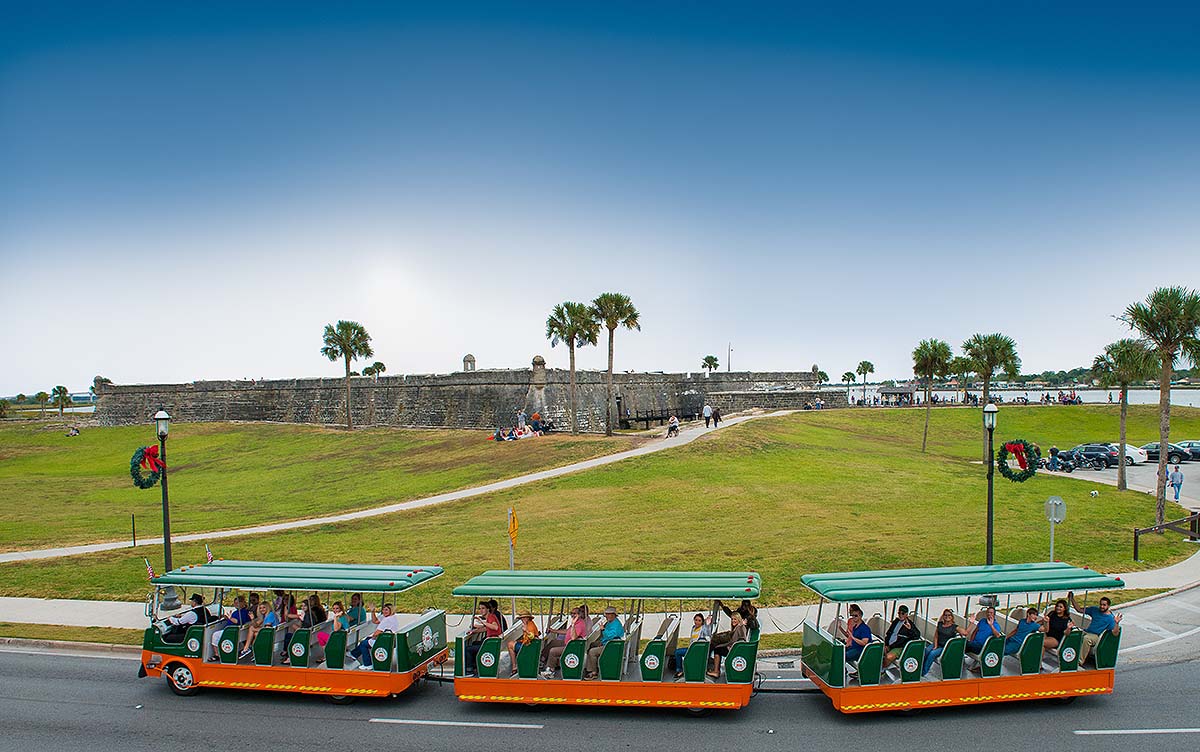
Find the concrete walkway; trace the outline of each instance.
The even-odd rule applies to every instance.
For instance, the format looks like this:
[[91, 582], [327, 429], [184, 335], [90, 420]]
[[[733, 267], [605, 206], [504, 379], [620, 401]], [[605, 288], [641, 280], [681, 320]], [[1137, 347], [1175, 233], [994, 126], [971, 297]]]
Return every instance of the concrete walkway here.
[[[208, 541], [217, 539], [269, 533], [358, 520], [465, 499], [590, 469], [688, 444], [702, 436], [720, 429], [696, 425], [682, 426], [679, 436], [668, 439], [654, 438], [637, 448], [479, 486], [408, 501], [317, 518], [311, 518], [218, 531], [172, 535], [172, 542]], [[0, 563], [47, 559], [128, 548], [132, 547], [128, 540], [102, 543], [0, 553]], [[790, 414], [795, 410], [784, 410], [775, 412], [739, 415], [722, 421], [722, 428], [759, 418], [774, 417]], [[162, 545], [162, 536], [138, 540], [138, 547]]]

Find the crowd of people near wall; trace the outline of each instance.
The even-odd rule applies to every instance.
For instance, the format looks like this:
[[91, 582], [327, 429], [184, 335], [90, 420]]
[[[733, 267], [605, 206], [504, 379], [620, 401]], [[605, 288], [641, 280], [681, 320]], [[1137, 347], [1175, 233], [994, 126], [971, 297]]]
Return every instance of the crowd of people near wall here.
[[538, 410], [527, 416], [523, 409], [517, 409], [515, 416], [515, 425], [508, 427], [499, 427], [489, 440], [506, 441], [542, 436], [551, 431], [553, 427], [552, 422], [548, 419], [544, 419]]

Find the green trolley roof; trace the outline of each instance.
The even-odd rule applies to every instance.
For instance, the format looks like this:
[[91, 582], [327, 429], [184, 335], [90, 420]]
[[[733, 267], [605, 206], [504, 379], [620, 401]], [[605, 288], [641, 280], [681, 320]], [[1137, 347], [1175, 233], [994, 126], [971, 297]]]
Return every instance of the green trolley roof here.
[[701, 598], [753, 599], [760, 595], [761, 579], [757, 572], [680, 572], [610, 571], [492, 570], [476, 576], [453, 590], [455, 596], [540, 597], [652, 598], [686, 599]]
[[882, 600], [944, 596], [958, 596], [1026, 592], [1030, 593], [1114, 589], [1124, 588], [1122, 580], [1095, 571], [1058, 562], [1047, 563], [889, 570], [804, 575], [800, 580], [804, 585], [829, 601]]
[[171, 585], [175, 586], [312, 590], [350, 592], [398, 592], [407, 590], [443, 574], [443, 568], [436, 566], [413, 567], [394, 565], [367, 565], [216, 560], [206, 564], [182, 567], [150, 580], [153, 584], [161, 586]]

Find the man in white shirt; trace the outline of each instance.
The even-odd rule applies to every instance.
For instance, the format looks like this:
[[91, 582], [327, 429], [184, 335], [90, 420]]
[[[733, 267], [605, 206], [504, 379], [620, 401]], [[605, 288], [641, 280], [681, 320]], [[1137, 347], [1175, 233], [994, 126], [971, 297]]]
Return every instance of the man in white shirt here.
[[167, 627], [162, 640], [169, 642], [181, 642], [186, 634], [188, 627], [194, 624], [207, 624], [209, 615], [204, 606], [204, 599], [202, 595], [194, 592], [190, 599], [192, 607], [177, 615], [167, 617], [164, 622]]
[[710, 405], [706, 403], [703, 407], [702, 412], [705, 422], [706, 429], [708, 428], [713, 414], [713, 409]]
[[377, 626], [374, 632], [366, 639], [361, 642], [350, 654], [361, 664], [360, 669], [369, 670], [373, 668], [372, 651], [376, 638], [385, 632], [398, 633], [400, 625], [398, 617], [394, 614], [392, 604], [384, 604], [381, 609], [382, 618], [372, 609], [371, 620]]

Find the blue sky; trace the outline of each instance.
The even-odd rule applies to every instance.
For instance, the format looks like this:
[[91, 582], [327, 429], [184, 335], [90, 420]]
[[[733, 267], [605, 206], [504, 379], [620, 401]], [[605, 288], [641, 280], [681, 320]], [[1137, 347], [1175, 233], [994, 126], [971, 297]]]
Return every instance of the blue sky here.
[[[536, 353], [565, 368], [567, 353], [544, 340], [544, 319], [555, 303], [617, 289], [630, 295], [643, 313], [643, 332], [618, 335], [617, 368], [691, 370], [732, 341], [734, 369], [822, 368], [835, 377], [868, 358], [880, 377], [904, 378], [916, 340], [936, 336], [957, 344], [975, 332], [1004, 331], [1016, 339], [1028, 372], [1082, 365], [1126, 330], [1111, 317], [1161, 283], [1199, 284], [1200, 188], [1200, 10], [1165, 5], [880, 6], [847, 16], [786, 3], [461, 4], [421, 9], [398, 3], [144, 3], [0, 5], [0, 345], [10, 356], [0, 370], [0, 393], [87, 385], [97, 373], [121, 383], [338, 374], [318, 353], [323, 324], [344, 317], [365, 323], [391, 373], [453, 371], [471, 351], [481, 367], [521, 367]], [[581, 352], [580, 367], [603, 367], [604, 348]]]

